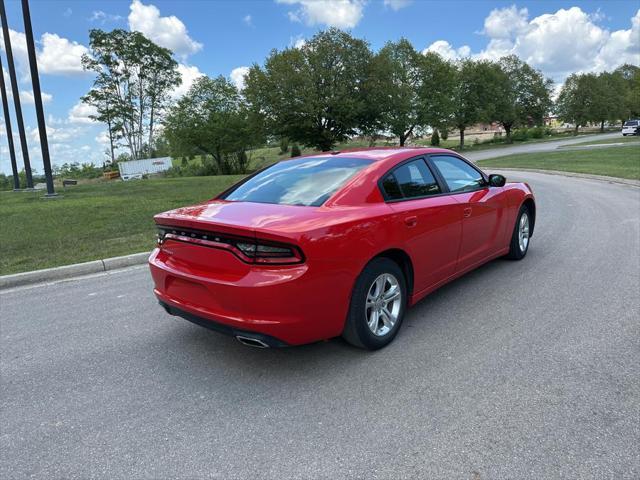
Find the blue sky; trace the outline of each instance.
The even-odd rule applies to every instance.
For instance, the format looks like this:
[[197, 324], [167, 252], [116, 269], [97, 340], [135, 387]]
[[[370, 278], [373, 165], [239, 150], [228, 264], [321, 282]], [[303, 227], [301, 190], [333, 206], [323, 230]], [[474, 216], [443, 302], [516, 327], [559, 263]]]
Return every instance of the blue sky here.
[[[156, 42], [173, 50], [185, 83], [173, 94], [176, 99], [198, 75], [226, 75], [241, 86], [243, 72], [253, 63], [261, 63], [273, 48], [281, 49], [301, 44], [319, 30], [331, 26], [343, 28], [368, 41], [375, 51], [387, 41], [407, 37], [419, 51], [434, 50], [451, 59], [464, 57], [495, 58], [511, 53], [518, 55], [559, 83], [572, 71], [599, 71], [614, 68], [622, 62], [640, 64], [640, 10], [638, 1], [514, 1], [322, 0], [207, 1], [203, 0], [113, 0], [107, 1], [31, 0], [32, 22], [37, 45], [42, 90], [44, 94], [52, 161], [57, 164], [74, 161], [101, 163], [105, 157], [105, 127], [89, 121], [87, 108], [79, 104], [79, 98], [91, 87], [92, 77], [81, 69], [79, 60], [88, 45], [88, 30], [122, 28], [140, 30]], [[20, 1], [5, 0], [15, 57], [33, 167], [42, 173], [39, 145], [26, 58]], [[3, 120], [0, 125], [0, 172], [10, 173], [6, 134]], [[21, 159], [16, 124], [12, 119], [19, 163]]]

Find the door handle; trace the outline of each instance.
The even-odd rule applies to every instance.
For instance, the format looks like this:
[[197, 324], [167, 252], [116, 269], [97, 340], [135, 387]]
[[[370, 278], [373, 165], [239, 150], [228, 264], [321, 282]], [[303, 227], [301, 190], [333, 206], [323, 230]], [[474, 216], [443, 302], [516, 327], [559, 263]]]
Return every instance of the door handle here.
[[417, 222], [417, 217], [415, 216], [411, 216], [404, 219], [405, 224], [409, 227], [413, 227], [416, 226]]
[[472, 213], [472, 208], [470, 207], [465, 207], [463, 211], [463, 216], [466, 218], [470, 217]]

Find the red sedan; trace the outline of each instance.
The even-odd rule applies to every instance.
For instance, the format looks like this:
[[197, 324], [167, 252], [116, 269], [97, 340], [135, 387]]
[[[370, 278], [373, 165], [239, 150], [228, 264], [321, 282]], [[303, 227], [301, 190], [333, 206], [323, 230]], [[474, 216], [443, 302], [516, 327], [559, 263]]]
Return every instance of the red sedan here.
[[535, 224], [536, 208], [531, 188], [525, 183], [506, 183], [502, 175], [488, 175], [451, 150], [429, 148], [373, 149], [326, 153], [283, 161], [257, 172], [207, 202], [155, 215], [159, 242], [149, 261], [157, 298], [166, 311], [206, 327], [233, 335], [245, 344], [259, 347], [297, 345], [340, 336], [359, 348], [376, 349], [387, 345], [397, 334], [407, 308], [437, 288], [488, 261], [503, 256], [519, 261], [526, 255]]

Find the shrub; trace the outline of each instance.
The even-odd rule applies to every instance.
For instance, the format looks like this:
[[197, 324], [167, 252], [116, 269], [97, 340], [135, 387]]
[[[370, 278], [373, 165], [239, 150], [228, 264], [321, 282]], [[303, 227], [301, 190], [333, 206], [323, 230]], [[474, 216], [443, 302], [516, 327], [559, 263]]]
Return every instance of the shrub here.
[[440, 136], [442, 140], [446, 141], [448, 138], [448, 130], [449, 129], [445, 128], [440, 132]]
[[541, 127], [535, 127], [529, 130], [530, 137], [535, 139], [539, 139], [543, 138], [544, 134], [544, 129]]
[[529, 137], [529, 133], [527, 129], [525, 128], [519, 128], [521, 129], [516, 129], [512, 134], [512, 140], [515, 141], [524, 141], [528, 139]]
[[280, 144], [279, 142], [280, 147], [280, 151], [279, 154], [281, 154], [281, 155], [289, 151], [289, 142], [288, 138], [284, 137], [280, 139]]
[[430, 144], [433, 146], [439, 146], [440, 144], [440, 139], [439, 134], [437, 129], [434, 129], [433, 133], [431, 137]]
[[291, 158], [300, 156], [301, 155], [301, 151], [298, 145], [297, 144], [293, 144], [291, 148]]

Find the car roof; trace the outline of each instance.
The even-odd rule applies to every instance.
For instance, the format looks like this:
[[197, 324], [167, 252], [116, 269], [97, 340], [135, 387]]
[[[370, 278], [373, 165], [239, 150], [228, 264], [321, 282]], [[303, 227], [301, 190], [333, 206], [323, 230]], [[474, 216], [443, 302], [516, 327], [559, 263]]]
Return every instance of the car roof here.
[[415, 156], [439, 153], [455, 154], [456, 153], [446, 149], [429, 147], [373, 147], [369, 148], [358, 148], [314, 154], [308, 156], [309, 158], [344, 157], [365, 159], [374, 161], [391, 160], [404, 160]]

